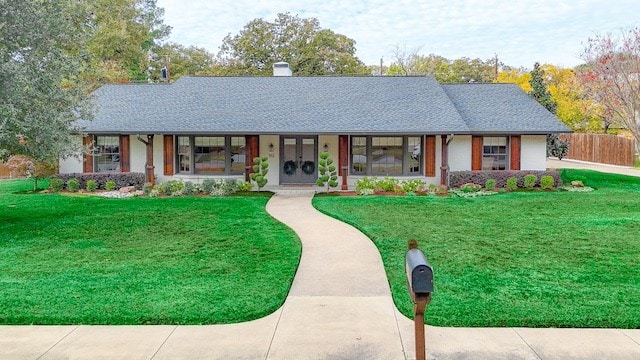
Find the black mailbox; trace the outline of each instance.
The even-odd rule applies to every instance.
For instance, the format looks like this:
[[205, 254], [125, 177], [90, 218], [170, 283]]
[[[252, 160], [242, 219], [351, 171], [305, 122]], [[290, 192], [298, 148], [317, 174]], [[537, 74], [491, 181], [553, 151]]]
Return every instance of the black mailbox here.
[[433, 292], [433, 271], [422, 252], [418, 248], [413, 248], [408, 251], [406, 255], [406, 269], [407, 279], [409, 283], [409, 289], [413, 299], [417, 293], [417, 295], [426, 295]]

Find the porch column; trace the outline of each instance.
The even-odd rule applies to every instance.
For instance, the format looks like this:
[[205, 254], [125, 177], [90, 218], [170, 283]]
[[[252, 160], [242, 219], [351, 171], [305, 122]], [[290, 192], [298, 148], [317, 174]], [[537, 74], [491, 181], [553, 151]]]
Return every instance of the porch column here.
[[441, 135], [441, 180], [440, 184], [443, 186], [448, 187], [449, 183], [448, 178], [449, 167], [448, 160], [448, 152], [447, 135]]
[[155, 184], [154, 168], [153, 161], [153, 141], [154, 135], [147, 135], [147, 140], [143, 139], [140, 135], [137, 135], [137, 139], [141, 142], [145, 144], [146, 148], [146, 153], [145, 176], [145, 181], [152, 184]]
[[150, 184], [155, 184], [155, 171], [153, 155], [153, 141], [154, 135], [147, 135], [146, 150], [146, 163], [145, 167], [146, 171], [146, 181], [152, 183]]

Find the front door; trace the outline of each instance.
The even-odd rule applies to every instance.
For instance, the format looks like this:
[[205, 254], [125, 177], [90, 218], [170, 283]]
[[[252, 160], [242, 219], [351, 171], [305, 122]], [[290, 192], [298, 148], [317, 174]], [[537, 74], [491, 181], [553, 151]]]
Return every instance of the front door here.
[[317, 137], [313, 136], [281, 136], [281, 143], [280, 180], [281, 184], [314, 184], [317, 178]]

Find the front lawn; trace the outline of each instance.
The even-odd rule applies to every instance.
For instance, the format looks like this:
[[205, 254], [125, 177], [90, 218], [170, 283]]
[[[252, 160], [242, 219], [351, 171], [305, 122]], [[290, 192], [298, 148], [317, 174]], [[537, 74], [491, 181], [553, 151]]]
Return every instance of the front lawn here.
[[599, 327], [640, 328], [640, 178], [598, 173], [593, 171], [564, 170], [562, 176], [569, 181], [578, 178], [597, 190], [589, 193], [551, 192], [516, 192], [476, 198], [404, 197], [321, 197], [314, 199], [314, 206], [323, 212], [354, 225], [370, 236], [381, 253], [396, 305], [404, 315], [412, 317], [412, 304], [407, 291], [404, 260], [408, 239], [417, 239], [434, 269], [435, 291], [425, 317], [427, 323], [440, 326]]
[[240, 322], [266, 316], [281, 306], [288, 292], [297, 267], [301, 251], [300, 241], [291, 230], [269, 216], [264, 210], [268, 197], [241, 197], [213, 198], [201, 197], [110, 199], [92, 196], [49, 194], [14, 194], [31, 189], [32, 183], [27, 181], [0, 181], [0, 324], [208, 324]]

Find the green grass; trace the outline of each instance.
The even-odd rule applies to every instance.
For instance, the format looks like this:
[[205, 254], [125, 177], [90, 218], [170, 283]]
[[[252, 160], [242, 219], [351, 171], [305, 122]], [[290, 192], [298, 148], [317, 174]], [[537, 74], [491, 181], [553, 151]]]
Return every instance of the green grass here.
[[547, 192], [521, 192], [469, 199], [429, 197], [331, 197], [315, 198], [314, 205], [321, 211], [354, 225], [370, 236], [381, 253], [396, 305], [405, 316], [412, 317], [412, 304], [407, 291], [404, 260], [408, 239], [417, 239], [434, 269], [435, 289], [426, 316], [426, 323], [442, 326], [601, 327], [640, 328], [640, 178], [577, 170], [564, 170], [562, 175], [565, 180], [580, 179], [597, 190], [591, 193]]
[[1, 181], [0, 189], [0, 324], [211, 324], [240, 322], [265, 316], [280, 307], [288, 292], [299, 261], [301, 246], [296, 234], [264, 212], [268, 197], [244, 197], [212, 198], [202, 197], [168, 198], [107, 199], [93, 196], [15, 193], [28, 191], [33, 185], [28, 181]]

